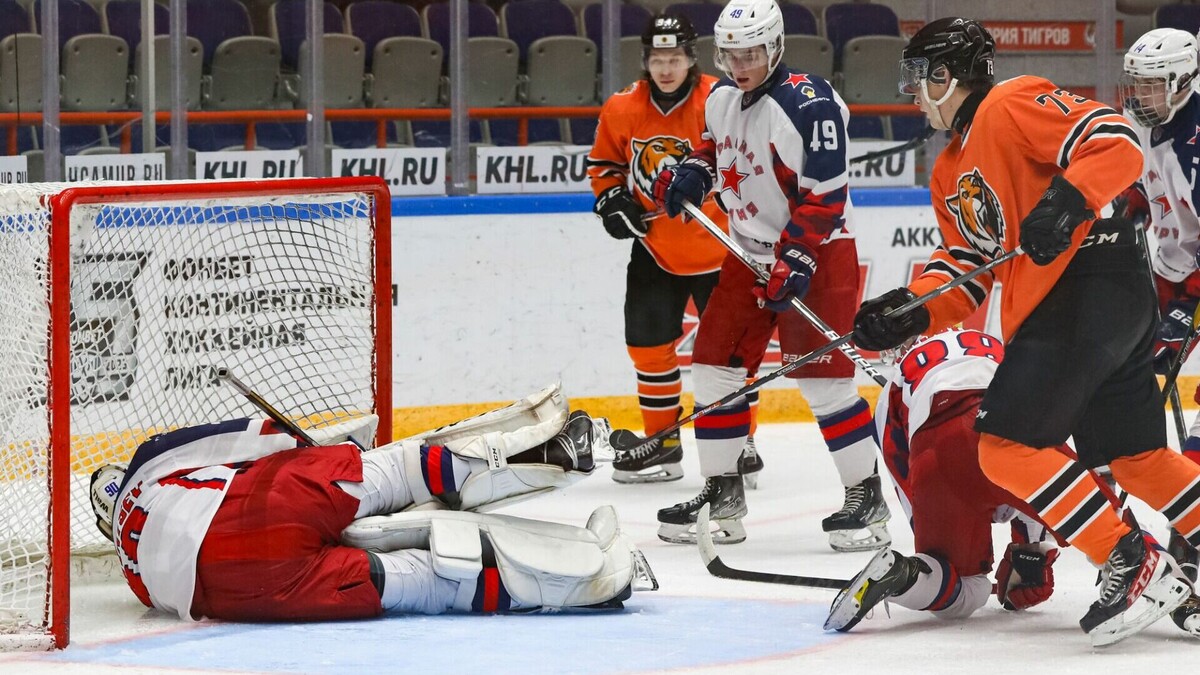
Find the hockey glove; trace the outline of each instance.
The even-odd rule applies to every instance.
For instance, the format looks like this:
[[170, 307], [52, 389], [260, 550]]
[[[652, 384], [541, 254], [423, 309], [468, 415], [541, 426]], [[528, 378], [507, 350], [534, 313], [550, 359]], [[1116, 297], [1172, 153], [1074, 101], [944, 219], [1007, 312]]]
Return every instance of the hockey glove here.
[[1020, 610], [1029, 608], [1046, 601], [1052, 595], [1054, 588], [1053, 564], [1059, 553], [1059, 549], [1043, 544], [1030, 544], [1010, 543], [998, 567], [996, 575], [996, 592], [997, 598], [1006, 610]]
[[1168, 303], [1157, 330], [1153, 365], [1156, 373], [1164, 375], [1168, 373], [1182, 345], [1192, 328], [1193, 317], [1197, 306], [1197, 299], [1178, 299]]
[[633, 237], [644, 237], [648, 232], [649, 224], [640, 220], [646, 211], [624, 185], [616, 185], [604, 191], [597, 197], [593, 209], [594, 213], [600, 217], [607, 232], [615, 239], [625, 239]]
[[1086, 206], [1086, 199], [1072, 184], [1060, 175], [1056, 175], [1038, 203], [1020, 224], [1020, 244], [1036, 265], [1043, 266], [1048, 265], [1069, 248], [1074, 230], [1082, 223], [1095, 216]]
[[663, 206], [668, 216], [674, 217], [683, 212], [683, 204], [685, 200], [697, 205], [701, 204], [705, 196], [712, 190], [713, 178], [706, 164], [700, 160], [687, 160], [661, 172], [654, 187], [656, 201]]
[[880, 351], [894, 348], [904, 343], [908, 338], [917, 336], [926, 331], [930, 324], [930, 314], [923, 305], [904, 313], [884, 316], [889, 312], [913, 300], [916, 296], [907, 287], [900, 287], [863, 303], [855, 316], [854, 325], [854, 342], [859, 347], [874, 351]]
[[778, 257], [770, 271], [770, 275], [765, 285], [756, 285], [752, 291], [758, 300], [759, 307], [766, 308], [776, 312], [785, 312], [791, 309], [791, 298], [803, 299], [817, 268], [816, 255], [806, 246], [799, 243], [789, 243], [780, 247]]

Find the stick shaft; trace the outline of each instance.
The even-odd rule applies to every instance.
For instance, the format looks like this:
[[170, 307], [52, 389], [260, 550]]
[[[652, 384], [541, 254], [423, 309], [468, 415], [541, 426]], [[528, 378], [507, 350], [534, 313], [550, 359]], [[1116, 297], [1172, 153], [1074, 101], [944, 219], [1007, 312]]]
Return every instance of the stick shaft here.
[[256, 407], [294, 436], [302, 441], [308, 446], [314, 446], [318, 445], [308, 434], [235, 376], [226, 368], [218, 368], [217, 377], [227, 382]]

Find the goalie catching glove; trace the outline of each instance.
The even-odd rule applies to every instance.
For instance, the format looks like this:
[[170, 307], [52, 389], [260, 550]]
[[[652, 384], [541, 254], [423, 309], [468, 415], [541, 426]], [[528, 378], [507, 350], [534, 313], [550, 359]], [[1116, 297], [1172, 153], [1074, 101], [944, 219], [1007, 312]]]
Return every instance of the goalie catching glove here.
[[778, 258], [771, 268], [769, 277], [765, 285], [756, 285], [752, 290], [758, 301], [759, 306], [777, 312], [790, 311], [792, 298], [803, 299], [817, 268], [816, 255], [806, 246], [799, 243], [789, 243], [780, 247]]
[[1041, 603], [1049, 599], [1054, 590], [1053, 564], [1059, 553], [1059, 549], [1048, 543], [1014, 543], [1009, 544], [997, 570], [996, 577], [996, 595], [1002, 606], [1008, 610], [1023, 610]]

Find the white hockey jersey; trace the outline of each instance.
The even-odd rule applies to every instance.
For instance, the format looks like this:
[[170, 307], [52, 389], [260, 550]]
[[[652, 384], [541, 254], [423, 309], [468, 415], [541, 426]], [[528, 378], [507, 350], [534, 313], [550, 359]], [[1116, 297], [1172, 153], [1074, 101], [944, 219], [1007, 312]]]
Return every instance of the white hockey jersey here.
[[694, 156], [703, 160], [714, 172], [714, 188], [729, 214], [730, 232], [734, 240], [758, 260], [767, 264], [775, 261], [775, 244], [799, 240], [819, 255], [819, 245], [834, 238], [852, 238], [852, 210], [848, 189], [847, 140], [848, 108], [830, 84], [818, 76], [792, 71], [781, 64], [763, 86], [746, 95], [729, 79], [722, 79], [708, 95], [705, 114], [707, 130]]
[[986, 390], [1004, 353], [1003, 344], [999, 339], [985, 333], [973, 330], [952, 330], [938, 333], [918, 343], [897, 363], [895, 373], [881, 393], [876, 409], [875, 420], [880, 439], [887, 439], [886, 426], [889, 416], [896, 420], [907, 420], [904, 442], [910, 442], [915, 432], [929, 419], [933, 396], [942, 391]]
[[240, 419], [181, 429], [152, 437], [137, 448], [118, 494], [114, 533], [119, 560], [130, 587], [144, 604], [174, 613], [185, 619], [192, 619], [190, 612], [195, 586], [197, 558], [203, 540], [237, 470], [236, 464], [298, 447], [295, 439], [269, 420]]
[[1200, 243], [1200, 219], [1197, 215], [1197, 203], [1200, 196], [1196, 189], [1197, 172], [1200, 167], [1200, 94], [1193, 93], [1188, 101], [1167, 124], [1149, 129], [1132, 123], [1144, 152], [1144, 162], [1141, 184], [1150, 206], [1152, 232], [1159, 245], [1153, 259], [1154, 272], [1171, 282], [1180, 282], [1196, 270], [1196, 253]]

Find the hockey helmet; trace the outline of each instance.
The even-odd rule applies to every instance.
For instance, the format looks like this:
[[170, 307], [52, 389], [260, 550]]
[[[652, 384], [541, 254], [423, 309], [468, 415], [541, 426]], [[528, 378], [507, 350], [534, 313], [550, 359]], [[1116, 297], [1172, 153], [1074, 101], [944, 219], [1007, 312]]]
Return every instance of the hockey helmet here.
[[780, 62], [784, 51], [783, 42], [784, 27], [782, 14], [775, 0], [731, 0], [723, 9], [714, 27], [716, 52], [714, 60], [717, 67], [731, 77], [730, 58], [743, 58], [733, 54], [732, 50], [745, 50], [762, 45], [765, 49], [765, 61], [768, 78]]
[[[899, 93], [910, 95], [926, 93], [925, 84], [931, 77], [936, 84], [951, 83], [950, 92], [958, 82], [983, 83], [991, 84], [994, 80], [995, 41], [989, 32], [978, 21], [957, 17], [948, 17], [929, 22], [914, 35], [901, 53]], [[946, 69], [946, 75], [938, 74], [943, 65]]]
[[1158, 126], [1170, 121], [1178, 109], [1184, 105], [1197, 85], [1197, 37], [1186, 31], [1168, 28], [1159, 28], [1147, 32], [1132, 45], [1124, 56], [1123, 69], [1119, 90], [1125, 111], [1139, 124], [1146, 127]]
[[90, 481], [90, 494], [93, 510], [97, 518], [96, 525], [105, 538], [111, 541], [113, 537], [113, 524], [118, 493], [125, 477], [127, 466], [119, 464], [107, 464], [100, 467], [92, 473]]
[[643, 32], [641, 38], [643, 49], [643, 57], [647, 56], [652, 49], [660, 49], [683, 48], [688, 56], [694, 58], [694, 49], [697, 38], [696, 31], [688, 19], [681, 15], [664, 13], [654, 16]]

